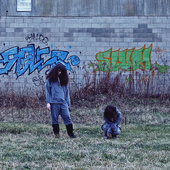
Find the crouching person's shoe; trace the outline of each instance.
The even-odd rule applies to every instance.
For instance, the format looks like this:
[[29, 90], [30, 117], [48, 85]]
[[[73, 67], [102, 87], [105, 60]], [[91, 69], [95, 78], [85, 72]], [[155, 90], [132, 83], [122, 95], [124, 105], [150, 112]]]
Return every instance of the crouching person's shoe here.
[[76, 137], [73, 132], [73, 125], [71, 124], [67, 125], [66, 126], [67, 132], [69, 136], [69, 137], [73, 138], [77, 138]]
[[117, 137], [117, 135], [112, 135], [112, 139], [116, 139]]

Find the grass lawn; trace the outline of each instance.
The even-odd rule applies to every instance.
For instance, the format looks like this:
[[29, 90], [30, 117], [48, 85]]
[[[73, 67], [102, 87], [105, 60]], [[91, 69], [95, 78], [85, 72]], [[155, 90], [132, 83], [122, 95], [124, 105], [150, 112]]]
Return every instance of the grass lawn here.
[[121, 133], [117, 139], [104, 139], [102, 129], [101, 131], [100, 125], [74, 124], [75, 133], [77, 136], [76, 140], [68, 137], [64, 124], [60, 124], [60, 138], [54, 138], [51, 126], [50, 124], [15, 123], [10, 123], [0, 122], [0, 169], [5, 170], [11, 169], [20, 170], [32, 169], [49, 170], [66, 170], [70, 169], [75, 170], [84, 170], [89, 169], [104, 170], [108, 169], [115, 170], [124, 169], [130, 170], [132, 169], [137, 170], [141, 170], [145, 169], [150, 170], [166, 170], [170, 169], [170, 124], [137, 124], [121, 125], [122, 129]]

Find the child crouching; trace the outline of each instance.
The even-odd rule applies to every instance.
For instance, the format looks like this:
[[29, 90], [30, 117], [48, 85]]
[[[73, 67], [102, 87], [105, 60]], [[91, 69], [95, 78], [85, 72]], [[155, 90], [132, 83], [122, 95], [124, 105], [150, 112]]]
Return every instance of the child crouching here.
[[102, 126], [103, 127], [101, 127], [104, 132], [104, 137], [108, 139], [111, 135], [114, 140], [120, 133], [121, 127], [120, 129], [119, 124], [121, 121], [121, 117], [122, 119], [121, 112], [117, 109], [118, 108], [112, 105], [109, 105], [105, 108], [104, 115], [103, 114], [105, 122]]

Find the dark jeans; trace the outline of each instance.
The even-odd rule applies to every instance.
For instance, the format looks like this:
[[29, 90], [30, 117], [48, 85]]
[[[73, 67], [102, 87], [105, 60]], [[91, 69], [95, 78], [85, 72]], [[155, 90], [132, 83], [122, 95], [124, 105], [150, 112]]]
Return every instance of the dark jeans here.
[[72, 119], [71, 121], [70, 113], [68, 107], [69, 106], [65, 103], [60, 104], [52, 103], [51, 104], [51, 116], [52, 124], [59, 124], [58, 118], [60, 114], [63, 120], [65, 125], [73, 124], [72, 123]]

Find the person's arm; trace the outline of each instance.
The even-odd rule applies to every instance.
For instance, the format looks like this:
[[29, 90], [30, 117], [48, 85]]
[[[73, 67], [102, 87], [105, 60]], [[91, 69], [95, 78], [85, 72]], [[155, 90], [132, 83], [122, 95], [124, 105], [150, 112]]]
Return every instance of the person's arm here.
[[50, 100], [51, 88], [48, 80], [47, 79], [46, 86], [46, 98], [47, 108], [49, 111], [51, 107], [50, 103]]
[[122, 117], [121, 112], [116, 108], [117, 113], [118, 115], [117, 119], [115, 123], [116, 126], [118, 126], [121, 121]]
[[69, 108], [71, 108], [70, 97], [68, 87], [66, 84], [66, 96], [65, 97], [67, 98], [65, 98], [67, 102]]

